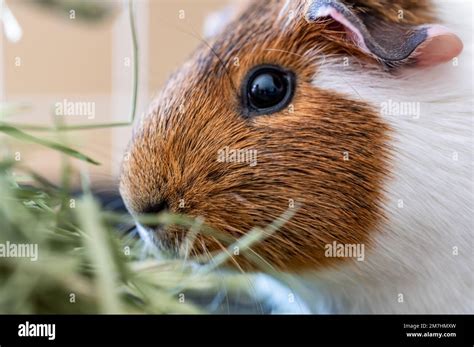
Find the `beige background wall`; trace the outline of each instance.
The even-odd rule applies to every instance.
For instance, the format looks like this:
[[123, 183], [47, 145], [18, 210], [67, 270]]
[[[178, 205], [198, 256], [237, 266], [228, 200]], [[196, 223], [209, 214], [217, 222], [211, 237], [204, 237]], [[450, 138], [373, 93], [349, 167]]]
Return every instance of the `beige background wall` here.
[[[7, 0], [8, 5], [23, 29], [23, 38], [17, 43], [8, 42], [3, 38], [0, 42], [0, 81], [4, 88], [4, 102], [27, 102], [32, 108], [9, 120], [21, 123], [52, 124], [54, 104], [65, 100], [94, 102], [97, 116], [92, 120], [82, 117], [62, 117], [70, 124], [96, 123], [123, 121], [129, 118], [130, 107], [132, 67], [126, 64], [126, 59], [131, 57], [131, 45], [127, 9], [121, 1], [108, 1], [114, 9], [113, 14], [103, 22], [91, 24], [78, 18], [70, 19], [69, 13], [49, 10], [36, 5], [30, 0]], [[173, 70], [179, 66], [199, 43], [192, 33], [201, 33], [204, 21], [208, 14], [224, 6], [226, 0], [137, 0], [136, 5], [141, 53], [140, 91], [138, 113], [142, 112], [151, 98]], [[67, 133], [67, 139], [71, 146], [80, 150], [102, 162], [100, 167], [87, 166], [95, 180], [108, 180], [116, 175], [119, 165], [119, 159], [129, 137], [130, 129], [100, 130]], [[21, 151], [23, 162], [41, 172], [53, 180], [57, 180], [60, 166], [60, 156], [46, 149], [13, 141], [10, 145], [11, 152]], [[54, 138], [54, 134], [36, 133], [36, 135]], [[185, 10], [185, 20], [179, 18], [180, 10]], [[18, 67], [18, 58], [22, 59]], [[75, 161], [76, 165], [85, 166]]]

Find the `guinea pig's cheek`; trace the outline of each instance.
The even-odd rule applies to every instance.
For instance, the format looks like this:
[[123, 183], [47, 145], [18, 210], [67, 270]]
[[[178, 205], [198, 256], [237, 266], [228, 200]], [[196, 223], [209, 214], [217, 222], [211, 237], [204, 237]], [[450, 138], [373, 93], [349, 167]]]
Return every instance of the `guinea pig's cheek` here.
[[[266, 134], [258, 142], [258, 163], [255, 168], [255, 178], [245, 199], [252, 202], [252, 208], [244, 212], [253, 217], [258, 226], [266, 226], [287, 210], [301, 206], [294, 216], [277, 232], [254, 247], [255, 251], [280, 270], [300, 271], [331, 266], [344, 262], [363, 261], [384, 219], [384, 213], [381, 207], [384, 200], [384, 185], [389, 178], [390, 166], [391, 130], [373, 107], [364, 102], [350, 100], [341, 95], [307, 87], [301, 94], [305, 96], [296, 100], [294, 113], [256, 117], [253, 124]], [[238, 227], [242, 222], [236, 217], [234, 226]], [[247, 220], [248, 216], [241, 215], [240, 220]], [[236, 208], [238, 214], [243, 209]]]

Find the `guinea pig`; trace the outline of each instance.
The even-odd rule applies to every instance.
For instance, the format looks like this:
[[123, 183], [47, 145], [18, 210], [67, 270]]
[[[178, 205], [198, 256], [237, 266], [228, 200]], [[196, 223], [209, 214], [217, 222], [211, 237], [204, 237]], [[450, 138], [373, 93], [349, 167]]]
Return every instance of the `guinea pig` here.
[[[461, 26], [467, 5], [457, 2], [436, 4], [429, 0], [245, 0], [232, 4], [207, 27], [207, 41], [174, 73], [136, 125], [121, 169], [120, 190], [130, 214], [137, 215], [168, 211], [203, 218], [206, 224], [224, 235], [237, 240], [255, 227], [266, 227], [291, 207], [298, 210], [279, 230], [252, 247], [253, 254], [279, 272], [293, 293], [314, 313], [450, 313], [474, 311], [473, 270], [473, 127], [470, 47]], [[178, 250], [186, 236], [185, 229], [141, 225], [141, 229], [154, 236], [160, 246], [172, 252]], [[214, 237], [202, 233], [193, 244], [194, 255], [222, 250], [223, 244]], [[234, 256], [230, 265], [253, 273], [260, 269], [244, 254]], [[457, 22], [444, 24], [461, 30], [455, 32], [440, 24], [451, 18]]]

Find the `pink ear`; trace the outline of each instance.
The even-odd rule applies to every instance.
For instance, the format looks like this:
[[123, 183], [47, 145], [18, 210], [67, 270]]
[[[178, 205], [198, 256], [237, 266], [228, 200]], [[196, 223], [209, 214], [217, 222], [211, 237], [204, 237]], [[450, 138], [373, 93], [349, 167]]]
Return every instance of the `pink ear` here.
[[389, 67], [395, 67], [409, 63], [414, 63], [419, 66], [433, 66], [451, 60], [461, 53], [463, 46], [461, 39], [448, 29], [440, 25], [429, 25], [414, 26], [409, 24], [388, 22], [368, 12], [354, 10], [354, 8], [348, 6], [340, 0], [311, 0], [306, 11], [306, 18], [308, 22], [315, 22], [321, 18], [331, 18], [341, 24], [346, 30], [348, 38], [352, 41], [363, 51], [375, 57]]
[[446, 62], [458, 56], [463, 51], [463, 44], [460, 38], [446, 27], [439, 25], [431, 25], [427, 26], [427, 39], [414, 51], [414, 57], [420, 66], [432, 66]]

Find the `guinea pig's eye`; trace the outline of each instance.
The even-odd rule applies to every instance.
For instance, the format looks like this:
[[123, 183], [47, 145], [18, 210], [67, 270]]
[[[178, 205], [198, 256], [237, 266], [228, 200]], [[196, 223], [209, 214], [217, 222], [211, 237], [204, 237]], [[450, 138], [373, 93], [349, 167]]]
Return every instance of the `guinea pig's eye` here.
[[246, 116], [269, 114], [277, 112], [285, 108], [290, 102], [294, 94], [295, 78], [295, 74], [278, 66], [268, 65], [263, 65], [255, 68], [249, 73], [243, 84], [242, 89], [244, 112]]

